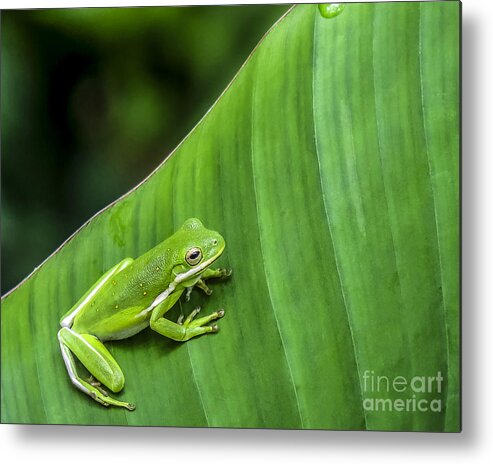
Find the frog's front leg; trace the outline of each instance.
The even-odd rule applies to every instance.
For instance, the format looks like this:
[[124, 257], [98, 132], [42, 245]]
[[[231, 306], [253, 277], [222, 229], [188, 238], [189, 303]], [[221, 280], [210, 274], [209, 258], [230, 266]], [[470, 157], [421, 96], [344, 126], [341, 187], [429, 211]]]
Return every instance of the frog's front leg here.
[[58, 338], [63, 358], [72, 383], [80, 390], [105, 406], [111, 405], [124, 407], [130, 410], [135, 409], [135, 406], [129, 403], [119, 401], [111, 397], [100, 387], [98, 383], [90, 380], [84, 380], [78, 373], [76, 368], [74, 356], [79, 360], [94, 377], [105, 385], [114, 392], [120, 392], [124, 385], [124, 375], [119, 365], [109, 352], [102, 342], [95, 337], [89, 334], [80, 334], [64, 326], [58, 333]]
[[189, 302], [191, 298], [191, 294], [194, 287], [197, 287], [204, 291], [207, 295], [211, 295], [213, 291], [206, 285], [204, 280], [200, 279], [192, 286], [186, 288], [186, 292], [185, 301]]
[[205, 282], [205, 280], [210, 279], [230, 277], [232, 273], [232, 269], [219, 268], [217, 269], [206, 269], [202, 274], [200, 279], [196, 282], [194, 286], [187, 288], [186, 295], [186, 301], [189, 302], [191, 293], [194, 287], [198, 287], [208, 295], [211, 295], [213, 291], [209, 288]]
[[231, 277], [232, 273], [232, 269], [230, 268], [219, 268], [217, 269], [207, 269], [202, 273], [200, 281], [201, 280], [205, 280], [213, 278]]
[[220, 318], [224, 316], [224, 310], [220, 310], [202, 318], [194, 319], [200, 308], [196, 308], [187, 318], [184, 323], [175, 323], [163, 317], [166, 312], [172, 307], [182, 294], [183, 290], [174, 292], [158, 305], [153, 310], [150, 321], [150, 325], [151, 329], [171, 339], [184, 342], [196, 336], [208, 333], [214, 333], [219, 330], [217, 325], [208, 326], [204, 325], [211, 321]]

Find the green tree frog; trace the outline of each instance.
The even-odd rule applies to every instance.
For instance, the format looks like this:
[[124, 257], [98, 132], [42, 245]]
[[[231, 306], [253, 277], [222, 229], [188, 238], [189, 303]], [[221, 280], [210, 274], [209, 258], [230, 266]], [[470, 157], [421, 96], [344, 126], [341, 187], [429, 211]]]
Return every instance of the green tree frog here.
[[[63, 359], [71, 381], [76, 387], [104, 406], [112, 405], [134, 410], [134, 405], [114, 399], [102, 388], [101, 383], [115, 393], [121, 391], [124, 385], [124, 376], [120, 367], [103, 343], [109, 340], [125, 339], [134, 335], [149, 326], [153, 330], [174, 340], [183, 342], [199, 335], [218, 332], [218, 326], [206, 324], [224, 316], [224, 310], [218, 310], [205, 317], [195, 318], [201, 308], [196, 307], [184, 321], [182, 315], [176, 323], [163, 317], [186, 290], [187, 301], [193, 287], [197, 286], [208, 294], [212, 293], [204, 281], [211, 278], [227, 277], [231, 275], [231, 269], [210, 269], [211, 265], [220, 257], [225, 247], [225, 241], [219, 233], [205, 228], [199, 219], [191, 218], [186, 221], [180, 229], [167, 239], [136, 259], [127, 258], [106, 272], [60, 320], [61, 327], [58, 336]], [[75, 358], [79, 360], [92, 375], [86, 380], [77, 372]]]

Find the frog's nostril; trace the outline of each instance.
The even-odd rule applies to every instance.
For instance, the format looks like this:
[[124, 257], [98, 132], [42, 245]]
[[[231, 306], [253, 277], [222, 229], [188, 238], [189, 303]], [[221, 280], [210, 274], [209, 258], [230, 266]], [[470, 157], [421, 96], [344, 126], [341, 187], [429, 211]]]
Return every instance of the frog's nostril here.
[[217, 239], [214, 239], [213, 241], [213, 245], [217, 245], [218, 242]]

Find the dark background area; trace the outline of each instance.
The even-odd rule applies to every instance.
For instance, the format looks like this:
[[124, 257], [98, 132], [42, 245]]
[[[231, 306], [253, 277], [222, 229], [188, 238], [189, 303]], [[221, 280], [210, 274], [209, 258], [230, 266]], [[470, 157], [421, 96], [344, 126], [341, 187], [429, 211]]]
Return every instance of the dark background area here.
[[1, 47], [2, 254], [2, 295], [27, 275], [90, 217], [138, 183], [160, 163], [195, 125], [223, 90], [265, 32], [287, 9], [286, 5], [260, 6], [125, 8], [101, 8], [7, 11], [1, 13]]

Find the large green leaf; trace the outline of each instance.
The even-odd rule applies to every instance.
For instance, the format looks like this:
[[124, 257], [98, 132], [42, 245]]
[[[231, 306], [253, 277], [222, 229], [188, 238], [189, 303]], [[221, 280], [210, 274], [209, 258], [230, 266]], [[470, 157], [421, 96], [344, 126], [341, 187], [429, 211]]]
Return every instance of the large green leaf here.
[[[332, 19], [322, 18], [315, 4], [293, 7], [269, 32], [210, 111], [157, 170], [138, 187], [94, 217], [2, 302], [2, 422], [201, 426], [455, 431], [459, 428], [458, 134], [459, 2], [392, 3], [348, 4], [342, 14]], [[227, 311], [219, 333], [179, 344], [146, 330], [132, 338], [108, 345], [126, 374], [126, 385], [121, 397], [137, 404], [135, 412], [104, 408], [73, 388], [64, 369], [56, 338], [59, 318], [104, 271], [126, 256], [138, 256], [168, 236], [186, 219], [194, 215], [226, 237], [227, 249], [221, 261], [235, 269], [231, 281], [218, 285], [210, 298], [195, 291], [191, 302], [178, 304], [168, 317], [189, 312], [196, 303], [204, 304], [204, 313], [223, 306]], [[368, 398], [408, 399], [412, 401], [440, 399], [441, 411], [371, 411]], [[417, 376], [436, 376], [438, 371], [445, 378], [440, 392], [396, 391], [391, 383], [397, 376], [399, 386]]]

